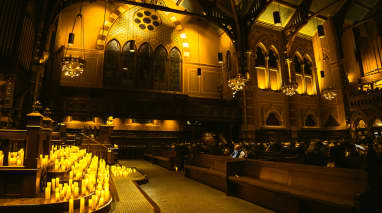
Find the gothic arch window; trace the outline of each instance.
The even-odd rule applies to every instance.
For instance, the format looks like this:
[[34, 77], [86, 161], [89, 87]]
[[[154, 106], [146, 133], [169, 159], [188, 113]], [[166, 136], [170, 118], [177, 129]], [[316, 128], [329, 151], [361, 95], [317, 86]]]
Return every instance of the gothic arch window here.
[[277, 115], [273, 112], [269, 113], [269, 114], [266, 120], [266, 125], [269, 126], [281, 126], [281, 122], [277, 117]]
[[149, 43], [143, 43], [138, 50], [137, 61], [137, 87], [140, 88], [151, 89], [153, 88], [152, 61], [153, 53], [152, 48]]
[[265, 52], [262, 48], [258, 46], [256, 49], [256, 55], [255, 66], [258, 67], [265, 67], [266, 63], [264, 62], [266, 61], [265, 58]]
[[172, 48], [169, 55], [170, 62], [169, 67], [169, 90], [172, 91], [181, 91], [181, 79], [182, 61], [181, 54], [178, 48]]
[[282, 82], [281, 73], [279, 67], [279, 60], [277, 52], [272, 48], [269, 51], [268, 71], [269, 75], [269, 86], [271, 89], [272, 90], [280, 90], [281, 88]]
[[113, 40], [109, 41], [105, 49], [104, 62], [103, 77], [103, 81], [104, 85], [108, 86], [115, 85], [118, 83], [118, 78], [119, 64], [121, 49], [119, 42], [117, 40], [113, 39]]
[[303, 60], [300, 54], [297, 52], [294, 57], [293, 60], [293, 65], [295, 74], [295, 78], [296, 82], [298, 85], [297, 92], [298, 94], [302, 94], [306, 93], [305, 87], [305, 83], [303, 71], [302, 65], [303, 67]]
[[165, 48], [161, 45], [156, 48], [154, 55], [153, 74], [153, 88], [159, 90], [167, 90], [168, 88], [168, 76], [166, 72], [167, 56], [167, 52]]
[[304, 77], [305, 83], [304, 81], [305, 86], [305, 90], [308, 95], [312, 95], [315, 94], [315, 86], [313, 78], [314, 78], [313, 73], [313, 66], [312, 62], [309, 57], [310, 56], [306, 56], [304, 59], [304, 63], [303, 67], [304, 71]]
[[[136, 50], [136, 46], [132, 47], [132, 41], [127, 41], [129, 42], [126, 42], [122, 49], [121, 66], [121, 70], [122, 78], [121, 76], [122, 85], [125, 86], [130, 87], [134, 87], [136, 76], [136, 56], [135, 52]], [[134, 50], [133, 52], [130, 50]]]
[[266, 54], [264, 49], [259, 46], [258, 45], [256, 49], [255, 62], [256, 70], [258, 81], [258, 87], [261, 89], [265, 89], [269, 87], [269, 76], [266, 67]]
[[305, 126], [309, 127], [313, 127], [316, 126], [316, 122], [313, 116], [314, 115], [309, 114], [306, 118], [304, 124], [305, 122]]

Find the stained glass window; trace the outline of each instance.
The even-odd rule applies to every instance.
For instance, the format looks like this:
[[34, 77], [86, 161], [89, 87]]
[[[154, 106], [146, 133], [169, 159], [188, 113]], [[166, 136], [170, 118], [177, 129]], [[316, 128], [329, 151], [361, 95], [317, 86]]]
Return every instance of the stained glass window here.
[[265, 54], [262, 48], [258, 47], [257, 47], [256, 51], [256, 55], [255, 66], [258, 67], [265, 67]]
[[103, 81], [104, 85], [110, 86], [112, 85], [116, 85], [117, 83], [119, 66], [120, 54], [120, 45], [118, 41], [116, 40], [111, 40], [107, 45], [105, 51], [104, 60]]
[[182, 60], [180, 51], [176, 48], [173, 48], [170, 52], [170, 58], [169, 82], [169, 90], [172, 91], [181, 91], [181, 76], [182, 64]]
[[165, 48], [161, 45], [156, 48], [155, 52], [153, 70], [153, 85], [154, 89], [163, 90], [167, 90], [168, 88], [168, 77], [166, 71], [167, 56], [167, 52]]
[[143, 43], [140, 47], [138, 51], [137, 60], [137, 87], [140, 88], [151, 89], [153, 88], [152, 61], [152, 50], [151, 46], [147, 43]]
[[[127, 41], [123, 47], [122, 53], [121, 64], [121, 72], [122, 76], [121, 77], [122, 85], [125, 86], [130, 87], [134, 87], [136, 76], [135, 56], [135, 52], [136, 48], [132, 41]], [[134, 52], [129, 51], [133, 48]]]

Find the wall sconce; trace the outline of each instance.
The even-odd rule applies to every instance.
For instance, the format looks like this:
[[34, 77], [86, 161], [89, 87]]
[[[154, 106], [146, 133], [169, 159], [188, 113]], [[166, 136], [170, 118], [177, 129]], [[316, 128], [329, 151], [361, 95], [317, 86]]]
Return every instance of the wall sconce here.
[[218, 63], [221, 63], [219, 64], [223, 63], [223, 54], [224, 53], [220, 52], [218, 54]]
[[202, 71], [200, 67], [198, 68], [197, 69], [197, 73], [198, 77], [200, 77], [202, 73]]
[[318, 25], [317, 27], [318, 35], [320, 38], [324, 38], [325, 37], [325, 33], [323, 25]]

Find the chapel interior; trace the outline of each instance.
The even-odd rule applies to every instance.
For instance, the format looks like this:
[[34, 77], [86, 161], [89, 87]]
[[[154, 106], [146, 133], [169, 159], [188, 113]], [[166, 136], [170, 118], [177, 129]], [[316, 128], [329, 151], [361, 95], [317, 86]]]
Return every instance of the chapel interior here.
[[382, 190], [382, 6], [381, 0], [0, 0], [0, 212], [101, 213], [125, 212], [184, 213], [225, 212], [346, 213], [381, 212]]

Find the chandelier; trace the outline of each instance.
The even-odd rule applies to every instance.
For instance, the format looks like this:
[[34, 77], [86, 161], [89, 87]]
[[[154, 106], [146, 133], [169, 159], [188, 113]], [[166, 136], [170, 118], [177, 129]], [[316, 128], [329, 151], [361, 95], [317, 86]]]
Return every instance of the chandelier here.
[[[84, 23], [82, 15], [82, 2], [81, 5], [80, 10], [75, 19], [73, 24], [72, 31], [73, 32], [69, 33], [68, 46], [66, 49], [64, 56], [62, 59], [62, 71], [65, 77], [76, 78], [83, 74], [86, 62], [85, 59], [85, 55], [84, 50], [85, 52], [84, 43]], [[75, 36], [74, 31], [73, 33], [78, 18], [79, 19], [81, 20], [81, 34], [82, 46], [81, 50], [80, 50], [82, 54], [79, 56], [75, 57], [71, 55], [67, 57], [67, 52], [68, 48], [74, 44], [74, 38]]]
[[235, 77], [229, 80], [228, 81], [228, 86], [232, 89], [233, 93], [233, 97], [234, 96], [240, 91], [244, 89], [245, 85], [248, 80], [248, 79], [243, 77], [239, 72]]
[[297, 83], [293, 83], [289, 82], [287, 83], [282, 87], [282, 91], [285, 95], [290, 96], [291, 96], [295, 95], [297, 91], [298, 85]]
[[335, 99], [337, 95], [337, 91], [331, 88], [327, 88], [322, 91], [322, 96], [326, 99], [330, 101], [331, 100]]
[[292, 81], [291, 70], [291, 66], [292, 60], [288, 57], [286, 60], [288, 67], [288, 81], [283, 85], [282, 90], [283, 93], [288, 96], [292, 96], [296, 94], [298, 88], [298, 84], [296, 82]]

